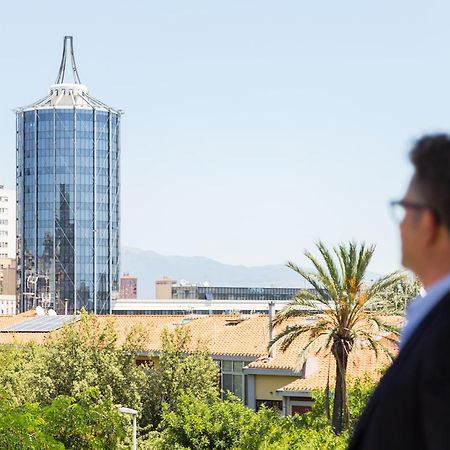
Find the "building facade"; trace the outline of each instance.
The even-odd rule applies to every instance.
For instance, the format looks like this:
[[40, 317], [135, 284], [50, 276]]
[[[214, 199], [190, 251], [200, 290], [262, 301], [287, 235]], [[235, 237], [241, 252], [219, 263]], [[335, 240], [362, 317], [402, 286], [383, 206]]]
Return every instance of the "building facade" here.
[[0, 295], [14, 296], [15, 298], [16, 292], [16, 259], [10, 258], [0, 258]]
[[16, 194], [14, 190], [7, 189], [2, 185], [0, 185], [0, 258], [16, 259]]
[[0, 294], [0, 315], [4, 315], [11, 316], [16, 314], [16, 295], [14, 294], [12, 295]]
[[287, 301], [292, 299], [301, 288], [285, 287], [253, 287], [231, 286], [214, 286], [193, 284], [182, 282], [178, 282], [165, 276], [163, 279], [156, 281], [155, 285], [156, 299], [163, 299], [186, 300], [228, 300], [251, 301], [255, 300], [266, 301]]
[[129, 275], [130, 274], [124, 274], [120, 279], [120, 286], [119, 295], [121, 299], [137, 299], [137, 278]]
[[[51, 86], [45, 98], [26, 107], [18, 108], [16, 112], [17, 135], [17, 215], [19, 302], [19, 311], [25, 311], [38, 305], [54, 308], [58, 314], [74, 313], [82, 308], [100, 314], [110, 314], [112, 298], [118, 290], [119, 274], [119, 144], [121, 111], [116, 110], [91, 97], [86, 86], [80, 83], [75, 63], [71, 37], [65, 37], [62, 61], [56, 84]], [[74, 83], [64, 83], [66, 60], [70, 53]]]
[[[272, 301], [266, 302], [258, 300], [249, 300], [245, 301], [235, 300], [172, 300], [138, 299], [121, 299], [113, 300], [112, 313], [118, 315], [194, 315], [198, 316], [209, 315], [220, 315], [227, 314], [238, 315], [269, 314], [271, 305], [272, 305], [275, 312], [281, 310], [289, 302], [285, 301]], [[304, 309], [313, 313], [320, 311], [320, 305], [316, 308]]]

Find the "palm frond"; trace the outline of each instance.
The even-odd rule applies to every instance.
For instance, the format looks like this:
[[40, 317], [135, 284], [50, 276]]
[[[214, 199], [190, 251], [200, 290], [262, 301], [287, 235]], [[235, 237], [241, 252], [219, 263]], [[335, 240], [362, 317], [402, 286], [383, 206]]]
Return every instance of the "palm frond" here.
[[292, 262], [288, 262], [286, 266], [294, 271], [304, 278], [307, 282], [313, 286], [317, 293], [317, 299], [322, 303], [329, 305], [330, 301], [332, 301], [332, 296], [328, 290], [324, 286], [321, 280], [317, 276], [316, 274], [307, 272]]
[[[324, 336], [325, 336], [330, 333], [324, 333], [319, 334], [313, 338], [311, 340], [307, 345], [302, 348], [297, 358], [296, 363], [296, 369], [299, 371], [301, 367], [305, 362], [307, 358], [309, 348], [312, 346]], [[317, 353], [323, 350], [328, 347], [325, 345], [320, 345], [317, 350], [316, 353]]]
[[367, 248], [365, 243], [362, 243], [360, 247], [358, 256], [357, 260], [356, 275], [357, 278], [362, 281], [366, 272], [375, 250], [375, 245], [372, 245]]
[[280, 350], [285, 351], [292, 343], [298, 336], [305, 333], [310, 331], [310, 325], [300, 325], [292, 325], [287, 327], [276, 336], [269, 342], [269, 350], [272, 350], [277, 342], [280, 346]]
[[403, 279], [404, 275], [401, 271], [396, 271], [388, 274], [375, 281], [370, 287], [369, 290], [372, 295], [384, 290], [394, 284], [399, 282]]
[[338, 294], [341, 287], [341, 278], [337, 267], [334, 259], [330, 251], [326, 247], [322, 241], [318, 242], [317, 247], [323, 258], [326, 264], [331, 280], [332, 280], [336, 290]]
[[387, 322], [382, 321], [380, 317], [373, 315], [375, 314], [369, 314], [368, 319], [377, 325], [380, 331], [386, 331], [392, 333], [396, 335], [400, 335], [401, 330], [399, 329], [401, 328], [395, 325], [386, 323]]
[[[302, 308], [310, 304], [306, 303], [301, 299], [296, 297], [287, 304], [282, 310], [278, 311], [272, 321], [272, 325], [276, 326], [280, 325], [287, 320], [298, 317], [309, 316], [311, 312]], [[310, 305], [313, 307], [313, 304]]]
[[370, 347], [374, 352], [377, 359], [379, 356], [379, 351], [381, 351], [388, 357], [389, 361], [393, 360], [395, 355], [392, 352], [389, 348], [384, 345], [379, 341], [375, 340], [373, 335], [367, 332], [363, 331], [361, 331], [361, 335], [366, 339], [369, 344]]

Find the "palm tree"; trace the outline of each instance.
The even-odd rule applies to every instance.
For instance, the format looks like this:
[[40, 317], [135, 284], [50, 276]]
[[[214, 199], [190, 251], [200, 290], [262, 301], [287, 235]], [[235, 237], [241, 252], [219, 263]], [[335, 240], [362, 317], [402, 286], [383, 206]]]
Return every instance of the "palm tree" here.
[[[332, 426], [336, 434], [340, 434], [349, 423], [346, 387], [346, 377], [349, 354], [360, 345], [368, 346], [378, 356], [380, 350], [392, 358], [391, 351], [376, 338], [383, 330], [394, 334], [394, 338], [387, 338], [393, 342], [398, 335], [398, 328], [385, 323], [380, 315], [387, 309], [392, 314], [392, 306], [383, 294], [391, 287], [403, 279], [404, 275], [398, 272], [391, 273], [368, 285], [364, 279], [367, 268], [376, 247], [352, 242], [346, 245], [341, 244], [331, 251], [321, 241], [316, 245], [324, 264], [306, 250], [305, 255], [315, 268], [315, 272], [307, 272], [291, 262], [286, 265], [304, 278], [314, 289], [301, 291], [274, 317], [273, 326], [287, 325], [272, 341], [270, 347], [278, 343], [281, 351], [285, 351], [302, 333], [310, 333], [309, 343], [300, 350], [302, 357], [313, 344], [319, 345], [319, 350], [331, 351], [336, 363], [335, 393], [333, 405]], [[299, 322], [290, 319], [309, 315], [308, 309], [320, 309], [322, 313], [314, 323]]]

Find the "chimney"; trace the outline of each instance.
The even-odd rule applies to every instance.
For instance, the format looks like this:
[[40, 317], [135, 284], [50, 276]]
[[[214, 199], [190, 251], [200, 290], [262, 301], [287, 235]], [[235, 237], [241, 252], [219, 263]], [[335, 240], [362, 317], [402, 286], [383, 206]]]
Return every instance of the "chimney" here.
[[[273, 319], [275, 302], [271, 301], [270, 301], [268, 305], [269, 305], [269, 312], [268, 316], [269, 320], [269, 342], [271, 342], [273, 338], [273, 325], [272, 323]], [[273, 350], [271, 349], [269, 353], [269, 357], [272, 357], [273, 355]]]

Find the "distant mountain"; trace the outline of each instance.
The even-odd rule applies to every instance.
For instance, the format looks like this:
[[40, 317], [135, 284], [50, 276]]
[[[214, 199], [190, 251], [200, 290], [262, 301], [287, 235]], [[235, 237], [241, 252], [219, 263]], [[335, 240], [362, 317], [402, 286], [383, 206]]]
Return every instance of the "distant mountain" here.
[[145, 251], [135, 248], [123, 247], [121, 257], [121, 273], [127, 272], [138, 278], [138, 298], [154, 298], [155, 292], [155, 281], [167, 275], [178, 281], [183, 280], [194, 283], [200, 283], [207, 282], [211, 285], [228, 286], [241, 286], [264, 287], [276, 286], [289, 287], [306, 287], [305, 283], [301, 277], [283, 265], [245, 266], [224, 264], [212, 259], [204, 257], [168, 256], [151, 251]]
[[[121, 254], [121, 273], [129, 273], [138, 278], [138, 298], [155, 298], [155, 281], [164, 276], [168, 276], [178, 281], [183, 280], [194, 283], [208, 282], [212, 286], [240, 286], [263, 287], [307, 287], [307, 283], [297, 274], [282, 264], [274, 265], [253, 266], [233, 265], [225, 264], [209, 258], [203, 257], [172, 256], [162, 255], [152, 251], [146, 251], [134, 248], [124, 247]], [[367, 272], [366, 280], [376, 280], [381, 275], [371, 272]]]

